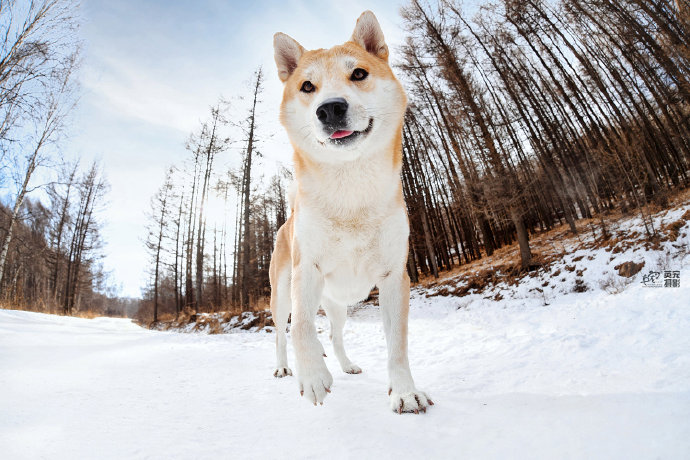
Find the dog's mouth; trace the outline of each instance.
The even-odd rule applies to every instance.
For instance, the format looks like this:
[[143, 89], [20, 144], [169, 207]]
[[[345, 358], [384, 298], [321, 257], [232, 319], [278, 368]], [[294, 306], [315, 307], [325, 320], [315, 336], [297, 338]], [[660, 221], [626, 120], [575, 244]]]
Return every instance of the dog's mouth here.
[[373, 126], [373, 118], [370, 118], [368, 125], [365, 129], [360, 131], [344, 130], [336, 130], [329, 136], [329, 140], [332, 145], [345, 145], [349, 144], [358, 138], [364, 137], [372, 130]]

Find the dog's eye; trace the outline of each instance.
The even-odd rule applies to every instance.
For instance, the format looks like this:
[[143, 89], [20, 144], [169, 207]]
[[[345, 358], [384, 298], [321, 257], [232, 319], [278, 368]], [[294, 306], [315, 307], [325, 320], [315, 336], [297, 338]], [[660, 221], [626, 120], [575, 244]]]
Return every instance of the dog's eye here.
[[300, 89], [300, 91], [307, 93], [311, 93], [312, 92], [315, 90], [315, 86], [309, 81], [305, 81], [302, 85]]
[[351, 76], [351, 80], [354, 81], [359, 81], [363, 80], [368, 76], [368, 72], [365, 70], [360, 68], [356, 68], [353, 72]]

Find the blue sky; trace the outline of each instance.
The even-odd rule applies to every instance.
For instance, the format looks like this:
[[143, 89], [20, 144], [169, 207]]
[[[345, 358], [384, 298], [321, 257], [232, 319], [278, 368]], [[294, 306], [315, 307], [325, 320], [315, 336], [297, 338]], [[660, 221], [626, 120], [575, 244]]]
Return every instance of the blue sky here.
[[[377, 0], [364, 2], [272, 1], [235, 2], [231, 1], [160, 2], [84, 0], [82, 5], [84, 50], [83, 62], [78, 75], [81, 87], [81, 100], [74, 114], [70, 135], [63, 150], [84, 160], [99, 159], [111, 186], [108, 205], [104, 214], [105, 266], [123, 295], [138, 296], [147, 279], [146, 270], [150, 264], [143, 245], [145, 218], [150, 198], [161, 183], [167, 165], [180, 162], [186, 155], [184, 142], [206, 117], [209, 107], [221, 96], [232, 98], [248, 91], [246, 83], [259, 65], [264, 67], [266, 78], [259, 133], [263, 138], [261, 167], [268, 173], [280, 163], [291, 167], [291, 148], [277, 118], [283, 85], [278, 80], [273, 59], [272, 35], [279, 31], [289, 34], [307, 48], [326, 48], [346, 41], [350, 36], [357, 18], [365, 9], [371, 9], [378, 17], [395, 58], [395, 45], [402, 42], [401, 20], [398, 11], [403, 2]], [[238, 152], [230, 150], [218, 163], [233, 164]], [[232, 117], [238, 120], [244, 116], [244, 106], [238, 101]]]

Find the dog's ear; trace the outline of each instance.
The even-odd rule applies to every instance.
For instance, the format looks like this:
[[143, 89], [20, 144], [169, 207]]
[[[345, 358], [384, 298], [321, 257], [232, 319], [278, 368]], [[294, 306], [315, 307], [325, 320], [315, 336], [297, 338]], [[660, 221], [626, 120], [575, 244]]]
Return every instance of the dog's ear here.
[[386, 45], [383, 33], [379, 24], [375, 16], [372, 12], [367, 10], [358, 18], [351, 40], [359, 45], [370, 53], [382, 59], [387, 61], [389, 54], [388, 46]]
[[281, 81], [285, 82], [294, 71], [300, 58], [305, 50], [299, 43], [289, 36], [279, 32], [274, 35], [274, 56], [278, 70], [278, 74]]

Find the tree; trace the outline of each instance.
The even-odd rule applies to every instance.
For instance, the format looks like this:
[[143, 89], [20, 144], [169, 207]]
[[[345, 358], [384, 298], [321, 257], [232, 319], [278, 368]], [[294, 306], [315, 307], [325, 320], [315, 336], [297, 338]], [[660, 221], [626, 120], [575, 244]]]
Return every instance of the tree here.
[[[58, 182], [50, 185], [48, 191], [53, 211], [53, 223], [50, 236], [51, 246], [54, 252], [52, 264], [52, 273], [50, 284], [54, 301], [58, 300], [60, 267], [64, 257], [63, 248], [71, 218], [70, 214], [71, 206], [70, 196], [75, 185], [79, 164], [77, 161], [71, 167], [67, 166], [60, 174], [58, 178]], [[64, 195], [60, 194], [57, 188], [58, 184], [65, 186]]]
[[[42, 2], [32, 1], [26, 5], [10, 2], [0, 10], [0, 16], [6, 31], [1, 35], [0, 50], [0, 147], [2, 154], [0, 161], [14, 155], [12, 163], [20, 166], [15, 172], [16, 179], [16, 194], [13, 201], [9, 223], [0, 242], [0, 292], [2, 292], [8, 253], [20, 210], [26, 197], [32, 190], [31, 181], [37, 168], [48, 160], [47, 146], [56, 141], [67, 115], [74, 105], [74, 90], [72, 75], [75, 68], [79, 51], [79, 43], [73, 38], [77, 23], [72, 10], [75, 6], [71, 1], [47, 0]], [[23, 122], [28, 122], [33, 127], [27, 131]], [[1, 169], [9, 169], [9, 165], [1, 164]]]
[[151, 200], [151, 213], [149, 216], [150, 221], [148, 235], [146, 242], [146, 247], [151, 253], [153, 261], [153, 322], [158, 322], [159, 300], [159, 280], [161, 272], [162, 259], [161, 259], [164, 240], [169, 223], [168, 222], [170, 211], [170, 203], [172, 199], [173, 187], [173, 176], [174, 170], [171, 166], [167, 171], [165, 176], [164, 183]]
[[253, 274], [251, 270], [250, 240], [251, 234], [250, 223], [251, 183], [252, 161], [255, 150], [255, 145], [257, 141], [256, 134], [256, 113], [258, 98], [262, 90], [263, 75], [261, 66], [254, 74], [252, 82], [253, 93], [252, 94], [252, 104], [245, 122], [246, 129], [246, 147], [244, 157], [244, 162], [242, 172], [242, 185], [243, 219], [242, 253], [241, 274], [242, 272], [241, 285], [241, 304], [244, 309], [248, 309], [250, 301], [249, 295], [251, 288]]
[[81, 179], [78, 185], [79, 204], [75, 218], [67, 257], [63, 307], [64, 314], [72, 314], [74, 307], [79, 305], [79, 297], [84, 283], [92, 281], [85, 279], [87, 275], [93, 275], [88, 269], [94, 266], [96, 252], [100, 247], [99, 223], [95, 214], [109, 188], [107, 181], [103, 177], [95, 161]]

